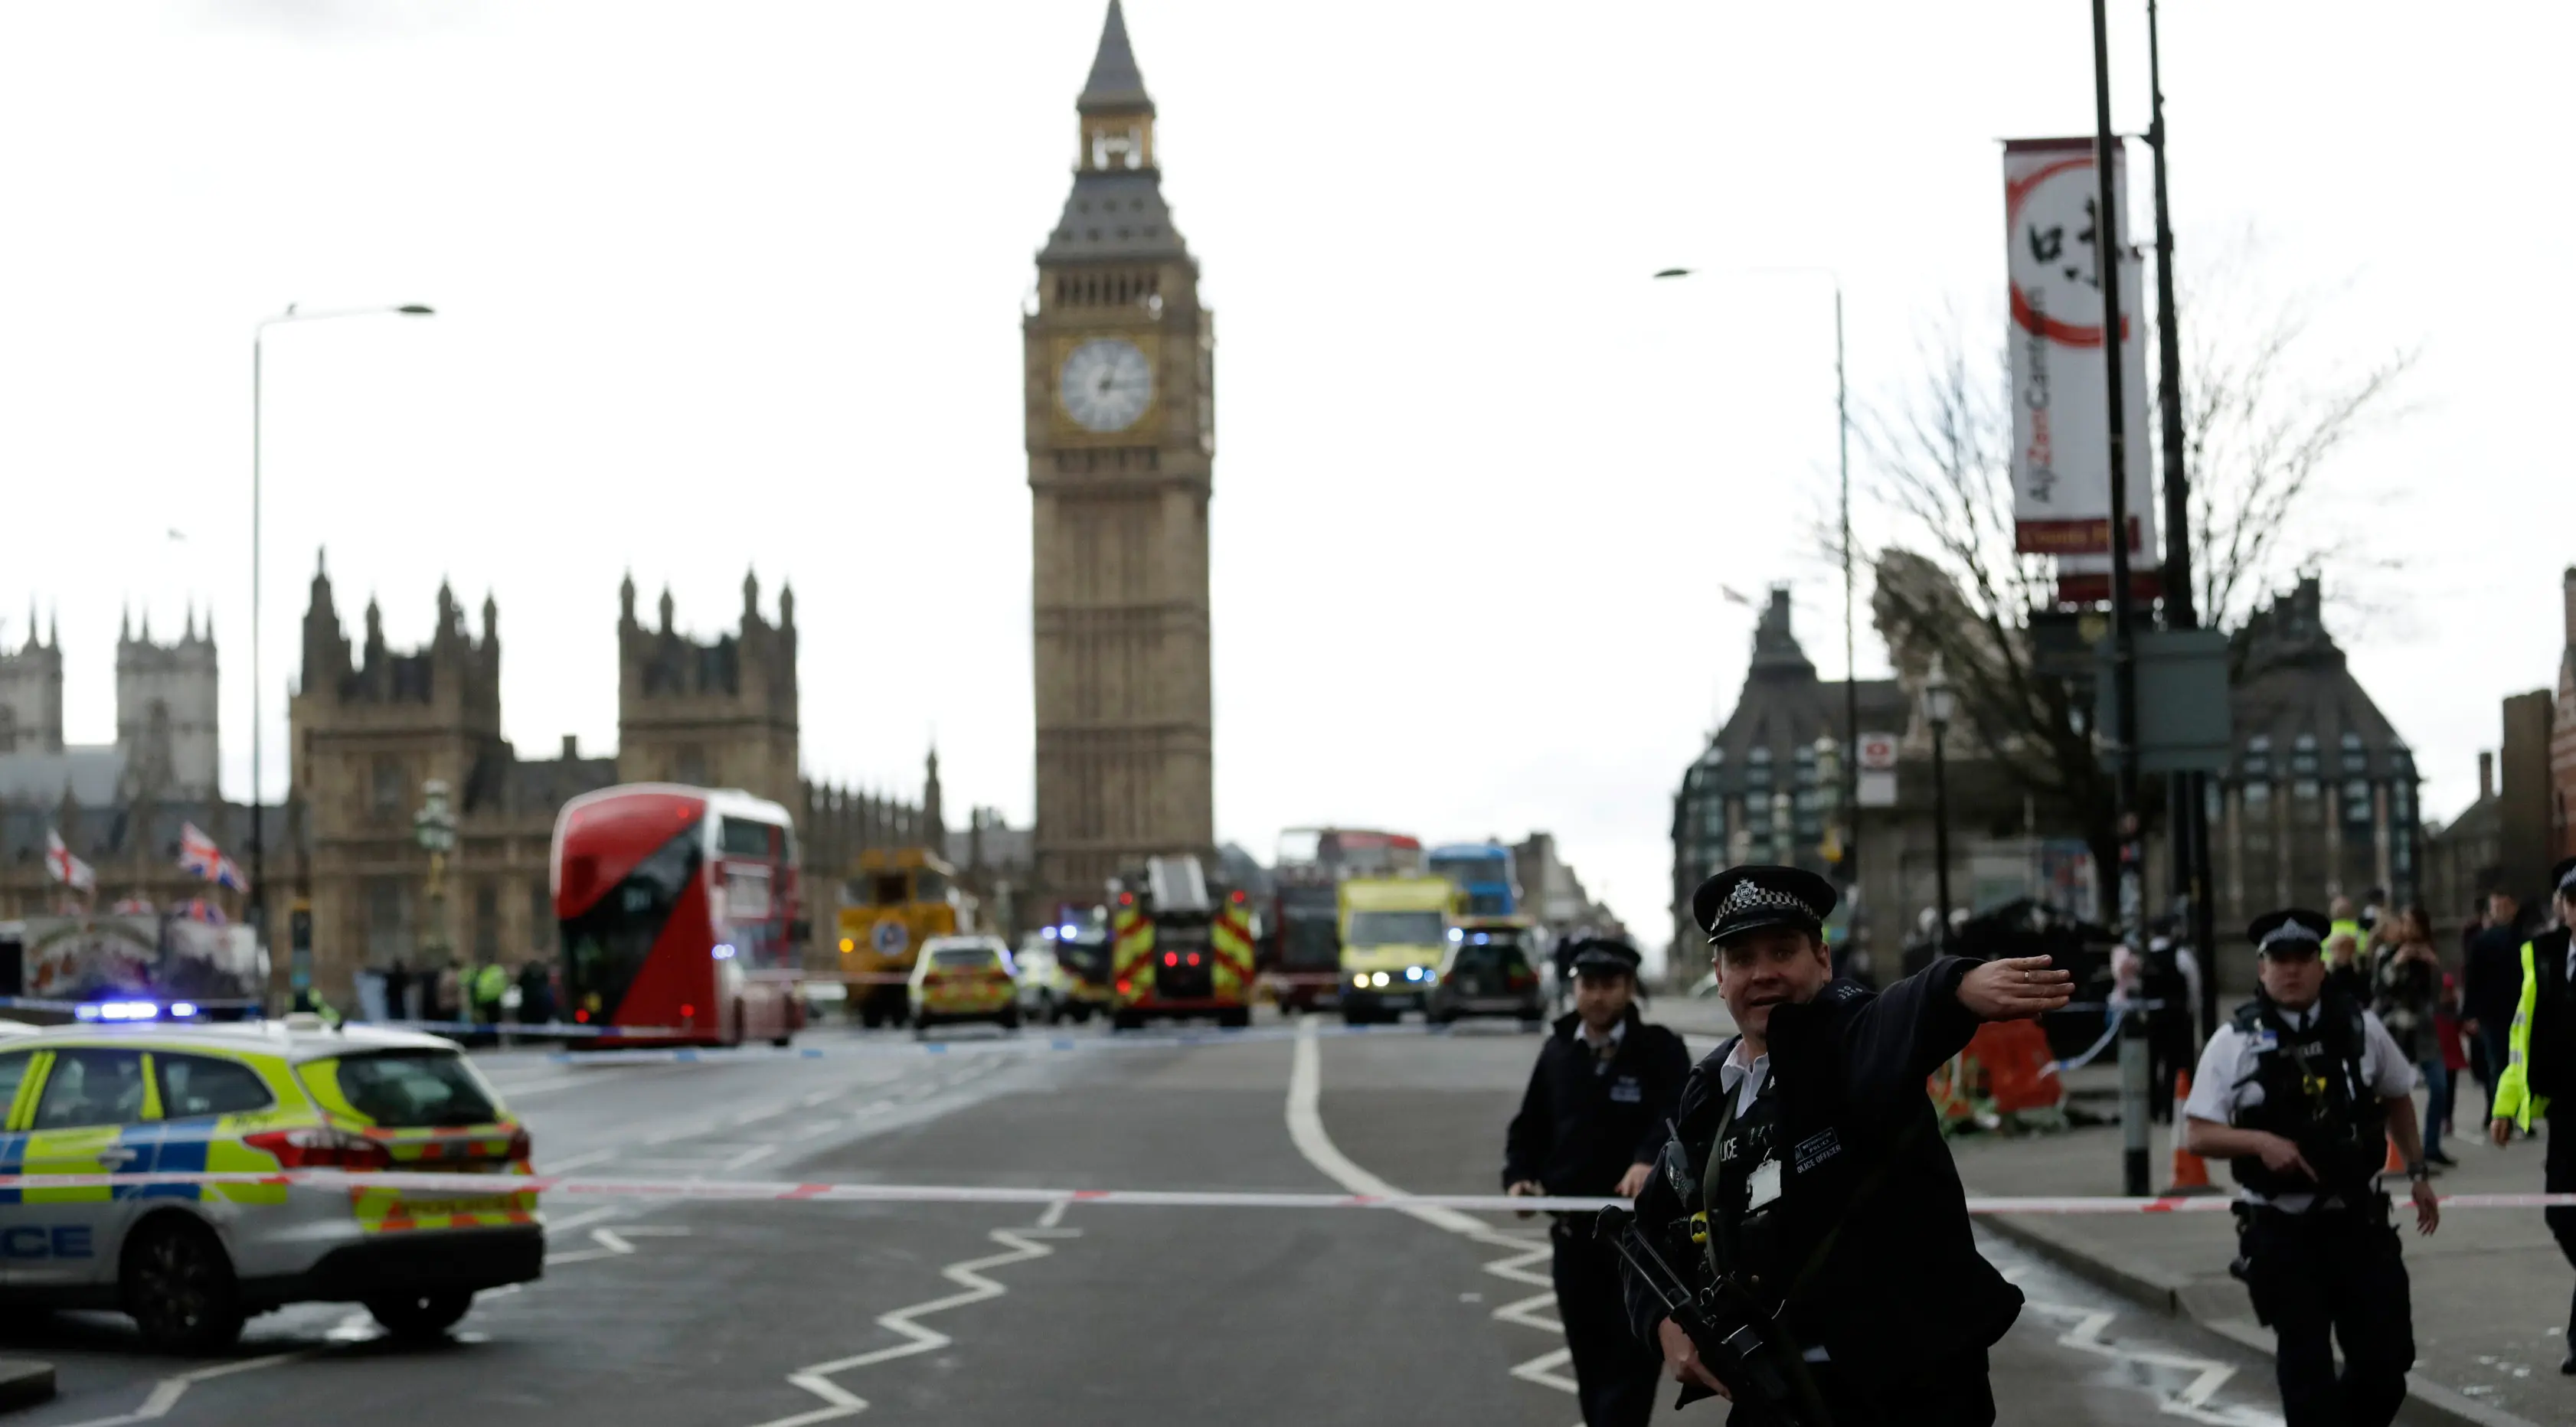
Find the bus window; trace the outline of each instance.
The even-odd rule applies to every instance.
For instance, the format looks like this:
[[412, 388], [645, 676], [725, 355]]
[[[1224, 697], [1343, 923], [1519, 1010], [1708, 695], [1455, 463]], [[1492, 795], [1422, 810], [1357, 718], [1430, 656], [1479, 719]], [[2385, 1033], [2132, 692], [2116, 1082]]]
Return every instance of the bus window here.
[[876, 874], [871, 880], [873, 889], [869, 904], [877, 906], [900, 906], [909, 900], [907, 876], [901, 872]]
[[720, 819], [719, 836], [719, 851], [726, 856], [772, 859], [777, 855], [772, 843], [774, 825], [743, 818], [727, 816]]
[[596, 994], [603, 1009], [617, 1007], [703, 863], [701, 827], [693, 824], [672, 837], [591, 908], [563, 922], [562, 929], [576, 1006]]

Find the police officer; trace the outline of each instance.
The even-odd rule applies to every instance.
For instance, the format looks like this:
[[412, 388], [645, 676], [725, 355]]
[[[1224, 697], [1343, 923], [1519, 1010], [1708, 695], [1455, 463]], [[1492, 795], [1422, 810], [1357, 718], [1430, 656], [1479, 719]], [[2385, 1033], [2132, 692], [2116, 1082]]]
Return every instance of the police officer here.
[[[2547, 1193], [2576, 1193], [2576, 948], [2568, 929], [2576, 924], [2576, 857], [2558, 863], [2551, 876], [2558, 926], [2529, 938], [2522, 944], [2520, 993], [2510, 1030], [2510, 1060], [2498, 1083], [2489, 1136], [2502, 1147], [2517, 1126], [2528, 1136], [2535, 1115], [2549, 1116], [2544, 1182]], [[2576, 1263], [2576, 1209], [2548, 1208], [2544, 1218], [2569, 1262]], [[2568, 1350], [2560, 1372], [2576, 1376], [2576, 1302], [2572, 1302]], [[2567, 1126], [2556, 1125], [2558, 1107], [2568, 1107]]]
[[[1832, 978], [1822, 927], [1837, 895], [1825, 879], [1794, 867], [1740, 866], [1707, 879], [1693, 895], [1694, 918], [1713, 946], [1720, 990], [1740, 1032], [1690, 1073], [1676, 1126], [1637, 1202], [1638, 1221], [1705, 1273], [1733, 1275], [1785, 1328], [1834, 1427], [1987, 1427], [1996, 1417], [1986, 1353], [2016, 1318], [2023, 1298], [1976, 1250], [1960, 1182], [1924, 1087], [1926, 1076], [1965, 1047], [1980, 1021], [2031, 1017], [2067, 1004], [2072, 978], [2040, 956], [1980, 963], [1945, 955], [1879, 993]], [[1725, 1391], [1653, 1292], [1631, 1272], [1627, 1297], [1633, 1329], [1659, 1349], [1674, 1379]]]
[[[1520, 1110], [1509, 1126], [1502, 1179], [1511, 1195], [1633, 1196], [1646, 1177], [1690, 1067], [1687, 1050], [1678, 1034], [1643, 1021], [1634, 1002], [1639, 953], [1624, 941], [1588, 937], [1569, 946], [1564, 960], [1574, 985], [1574, 1010], [1557, 1021], [1534, 1067]], [[1587, 1427], [1640, 1427], [1648, 1421], [1659, 1376], [1658, 1357], [1629, 1332], [1615, 1250], [1592, 1236], [1592, 1214], [1560, 1216], [1552, 1227], [1554, 1284]]]
[[[2185, 1111], [2187, 1148], [2197, 1155], [2229, 1158], [2240, 1192], [2241, 1270], [2259, 1317], [2277, 1333], [2276, 1374], [2287, 1427], [2387, 1427], [2406, 1398], [2405, 1374], [2414, 1360], [2409, 1284], [2386, 1195], [2376, 1186], [2386, 1144], [2394, 1142], [2408, 1169], [2419, 1233], [2432, 1233], [2440, 1220], [2410, 1096], [2415, 1072], [2378, 1017], [2329, 982], [2321, 957], [2330, 919], [2296, 908], [2257, 917], [2248, 931], [2258, 950], [2260, 991], [2204, 1048]], [[2330, 1339], [2341, 1339], [2345, 1364], [2339, 1377]]]

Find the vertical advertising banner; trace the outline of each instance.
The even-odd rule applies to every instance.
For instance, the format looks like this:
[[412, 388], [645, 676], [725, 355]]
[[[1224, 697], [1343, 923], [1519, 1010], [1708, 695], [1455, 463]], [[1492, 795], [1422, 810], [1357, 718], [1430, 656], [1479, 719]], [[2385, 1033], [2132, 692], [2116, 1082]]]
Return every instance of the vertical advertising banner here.
[[[2012, 460], [2016, 548], [2021, 553], [2078, 557], [2110, 555], [2110, 476], [2102, 295], [2097, 264], [2103, 241], [2099, 223], [2094, 141], [2090, 139], [2007, 140], [2004, 147], [2010, 315], [2009, 358], [2014, 422]], [[2138, 260], [2125, 239], [2127, 203], [2109, 247], [2119, 260], [2122, 313], [2119, 337], [2124, 397], [2130, 549], [2148, 564], [2156, 563], [2150, 430]], [[2123, 149], [2114, 149], [2114, 192], [2125, 199]]]

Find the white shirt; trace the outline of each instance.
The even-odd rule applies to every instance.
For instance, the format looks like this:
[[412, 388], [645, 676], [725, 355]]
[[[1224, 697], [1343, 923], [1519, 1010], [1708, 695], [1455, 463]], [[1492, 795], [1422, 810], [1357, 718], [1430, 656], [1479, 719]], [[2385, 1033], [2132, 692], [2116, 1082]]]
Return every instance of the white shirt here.
[[1771, 1066], [1768, 1052], [1748, 1058], [1749, 1044], [1739, 1037], [1725, 1062], [1721, 1063], [1719, 1074], [1721, 1091], [1734, 1093], [1736, 1100], [1735, 1113], [1740, 1116], [1748, 1112], [1767, 1079]]
[[1616, 1048], [1623, 1040], [1627, 1022], [1624, 1017], [1612, 1025], [1605, 1037], [1596, 1040], [1589, 1025], [1578, 1020], [1575, 1030], [1577, 1039], [1588, 1049], [1597, 1055], [1605, 1048]]
[[[2249, 1038], [2231, 1022], [2221, 1026], [2207, 1044], [2193, 1076], [2191, 1093], [2183, 1108], [2187, 1117], [2227, 1125], [2238, 1109], [2261, 1104], [2265, 1095], [2259, 1085], [2247, 1082], [2259, 1054]], [[2418, 1076], [2374, 1011], [2364, 1011], [2365, 1046], [2360, 1067], [2368, 1090], [2386, 1101], [2411, 1094]], [[2309, 1193], [2285, 1193], [2271, 1198], [2240, 1187], [2239, 1198], [2252, 1203], [2266, 1203], [2286, 1213], [2303, 1213], [2315, 1204], [2316, 1196]], [[2282, 1018], [2293, 1030], [2306, 1031], [2317, 1014], [2316, 1005], [2301, 1012], [2281, 1011]]]

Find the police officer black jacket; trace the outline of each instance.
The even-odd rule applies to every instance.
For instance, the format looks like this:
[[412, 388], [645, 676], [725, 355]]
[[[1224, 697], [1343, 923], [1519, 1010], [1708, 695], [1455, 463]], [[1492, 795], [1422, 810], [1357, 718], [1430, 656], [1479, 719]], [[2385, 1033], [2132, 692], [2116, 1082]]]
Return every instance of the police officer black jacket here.
[[1663, 1026], [1646, 1024], [1631, 1005], [1615, 1052], [1605, 1067], [1581, 1037], [1579, 1017], [1571, 1012], [1557, 1020], [1535, 1066], [1521, 1107], [1508, 1129], [1502, 1185], [1532, 1180], [1554, 1195], [1609, 1195], [1632, 1164], [1653, 1161], [1667, 1138], [1667, 1124], [1691, 1064], [1682, 1038]]
[[[1924, 1085], [1927, 1075], [1965, 1048], [1979, 1023], [1956, 996], [1973, 961], [1945, 956], [1877, 994], [1848, 981], [1831, 981], [1812, 1001], [1773, 1007], [1767, 1029], [1783, 1176], [1774, 1262], [1788, 1266], [1788, 1321], [1803, 1346], [1824, 1348], [1845, 1371], [1880, 1381], [1901, 1380], [1954, 1353], [1980, 1351], [1998, 1340], [2016, 1318], [2023, 1296], [1976, 1252], [1962, 1186]], [[1681, 1204], [1674, 1179], [1694, 1178], [1708, 1160], [1725, 1107], [1720, 1073], [1733, 1041], [1699, 1062], [1682, 1091], [1677, 1148], [1667, 1147], [1636, 1206], [1640, 1223], [1656, 1233], [1699, 1206]], [[1632, 1328], [1651, 1344], [1664, 1309], [1633, 1279], [1627, 1294]]]

